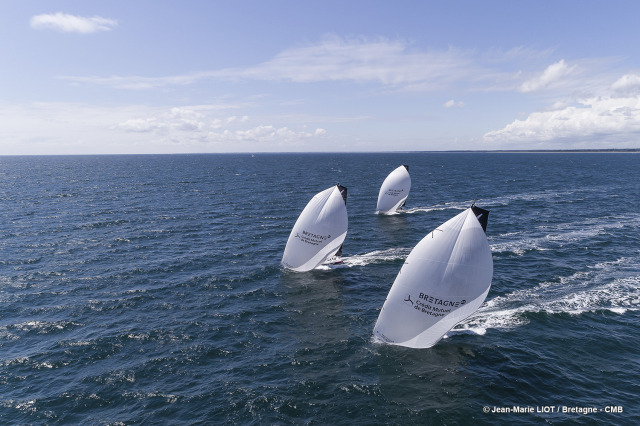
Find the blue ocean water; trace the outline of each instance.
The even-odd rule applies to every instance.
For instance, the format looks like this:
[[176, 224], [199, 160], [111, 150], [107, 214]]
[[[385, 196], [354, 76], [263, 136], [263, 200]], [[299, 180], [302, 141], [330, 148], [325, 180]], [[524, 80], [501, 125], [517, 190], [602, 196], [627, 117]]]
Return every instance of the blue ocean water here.
[[[638, 424], [640, 413], [640, 153], [391, 153], [387, 154], [306, 154], [0, 157], [0, 424], [532, 424], [547, 423]], [[418, 350], [374, 343], [371, 332], [387, 293], [407, 255], [423, 236], [474, 202], [491, 211], [487, 233], [494, 260], [493, 284], [484, 306], [433, 348]], [[283, 270], [280, 261], [286, 240], [299, 213], [314, 194], [337, 183], [348, 186], [349, 231], [344, 246], [345, 264], [301, 274]], [[374, 215], [379, 186], [388, 173], [401, 164], [409, 164], [413, 183], [405, 214], [393, 216]]]

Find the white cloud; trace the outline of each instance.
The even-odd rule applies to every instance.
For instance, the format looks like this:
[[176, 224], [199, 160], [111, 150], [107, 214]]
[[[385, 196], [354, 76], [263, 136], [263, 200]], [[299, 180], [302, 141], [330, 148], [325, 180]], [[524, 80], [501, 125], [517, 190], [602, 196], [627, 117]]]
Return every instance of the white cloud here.
[[451, 108], [456, 107], [460, 108], [465, 106], [465, 103], [462, 101], [456, 101], [452, 99], [444, 103], [444, 107], [447, 108]]
[[516, 120], [502, 129], [486, 133], [483, 138], [485, 142], [508, 144], [532, 143], [554, 141], [582, 142], [586, 139], [596, 138], [601, 147], [612, 141], [620, 142], [637, 146], [637, 141], [640, 134], [640, 96], [622, 98], [607, 96], [587, 99], [580, 101], [577, 105], [565, 107], [557, 110], [531, 113], [525, 120]]
[[255, 142], [262, 143], [269, 142], [284, 143], [295, 142], [303, 139], [307, 139], [315, 136], [315, 134], [306, 132], [297, 132], [285, 127], [278, 128], [271, 125], [260, 125], [249, 129], [237, 130], [233, 132], [228, 131], [221, 133], [210, 133], [209, 136], [212, 140], [221, 141], [248, 142]]
[[120, 123], [118, 127], [126, 131], [135, 132], [141, 132], [141, 133], [153, 131], [163, 127], [157, 120], [154, 116], [149, 118], [139, 119], [129, 119]]
[[63, 32], [72, 32], [85, 34], [111, 30], [117, 26], [117, 21], [99, 16], [87, 17], [77, 16], [59, 12], [54, 14], [44, 14], [33, 16], [30, 21], [31, 28], [41, 30], [55, 30]]
[[563, 59], [549, 66], [541, 73], [541, 74], [522, 83], [520, 87], [520, 91], [525, 92], [530, 92], [542, 90], [548, 88], [561, 81], [566, 77], [572, 74], [576, 70], [577, 66], [568, 66]]
[[125, 131], [146, 133], [144, 132], [165, 131], [176, 130], [190, 132], [200, 131], [205, 127], [204, 118], [204, 114], [199, 111], [198, 108], [180, 107], [175, 107], [161, 114], [143, 118], [137, 118], [129, 119], [119, 123], [117, 127]]
[[[270, 150], [271, 147], [297, 143], [301, 141], [324, 136], [327, 132], [323, 129], [317, 129], [313, 132], [301, 131], [296, 131], [284, 126], [246, 124], [250, 121], [248, 116], [222, 116], [212, 108], [208, 109], [203, 106], [173, 108], [169, 111], [144, 118], [134, 118], [120, 122], [117, 127], [127, 132], [146, 133], [152, 133], [161, 139], [188, 142], [196, 142], [200, 144], [214, 144], [218, 150], [225, 151], [242, 150], [243, 147], [256, 144], [264, 150]], [[269, 142], [268, 148], [262, 145]]]
[[239, 116], [231, 116], [226, 119], [227, 123], [240, 122], [244, 122], [248, 121], [249, 117], [247, 116], [237, 117]]
[[623, 76], [612, 84], [611, 90], [617, 94], [624, 95], [640, 94], [640, 74], [633, 73], [631, 74], [627, 74]]

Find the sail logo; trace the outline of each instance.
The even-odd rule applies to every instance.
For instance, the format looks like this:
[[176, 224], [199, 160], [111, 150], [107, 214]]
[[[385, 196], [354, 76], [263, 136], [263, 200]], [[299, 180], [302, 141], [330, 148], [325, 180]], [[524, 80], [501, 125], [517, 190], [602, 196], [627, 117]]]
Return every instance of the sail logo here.
[[453, 300], [443, 299], [423, 293], [419, 293], [418, 299], [414, 302], [410, 300], [410, 295], [404, 302], [411, 301], [414, 310], [436, 318], [441, 318], [447, 315], [459, 307], [464, 305], [467, 301], [465, 299], [459, 300]]
[[414, 304], [414, 303], [411, 299], [410, 293], [407, 298], [408, 299], [403, 300], [406, 302], [410, 302], [413, 306]]
[[403, 191], [404, 193], [404, 189], [399, 189], [401, 190], [395, 189], [390, 189], [385, 192], [385, 195], [393, 196], [395, 197], [399, 196]]
[[438, 298], [424, 293], [420, 293], [419, 298], [424, 300], [429, 303], [433, 305], [448, 306], [454, 307], [456, 308], [465, 304], [467, 300], [463, 299], [459, 301], [446, 300]]
[[295, 238], [299, 238], [303, 242], [313, 245], [318, 245], [323, 243], [331, 238], [331, 234], [325, 235], [321, 235], [313, 233], [303, 230], [301, 234], [297, 232]]

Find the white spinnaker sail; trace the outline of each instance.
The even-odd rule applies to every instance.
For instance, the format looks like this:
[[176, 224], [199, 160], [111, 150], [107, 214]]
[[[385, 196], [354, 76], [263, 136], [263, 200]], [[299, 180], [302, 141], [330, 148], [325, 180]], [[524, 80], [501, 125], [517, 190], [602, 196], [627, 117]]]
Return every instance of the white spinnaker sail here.
[[381, 341], [392, 344], [415, 348], [427, 348], [433, 346], [453, 327], [476, 311], [484, 301], [490, 288], [493, 272], [493, 263], [490, 248], [481, 221], [485, 227], [488, 211], [473, 207], [464, 211], [440, 226], [423, 238], [410, 253], [391, 288], [374, 328], [374, 336]]
[[402, 206], [408, 197], [411, 185], [411, 179], [408, 170], [408, 166], [402, 165], [390, 173], [381, 185], [377, 205], [377, 211], [382, 214], [390, 214], [395, 213], [396, 209]]
[[340, 185], [336, 185], [317, 194], [311, 199], [300, 215], [292, 230], [283, 254], [282, 265], [287, 268], [300, 272], [312, 270], [338, 251], [345, 239], [348, 226], [348, 219], [346, 207], [346, 198], [347, 188]]

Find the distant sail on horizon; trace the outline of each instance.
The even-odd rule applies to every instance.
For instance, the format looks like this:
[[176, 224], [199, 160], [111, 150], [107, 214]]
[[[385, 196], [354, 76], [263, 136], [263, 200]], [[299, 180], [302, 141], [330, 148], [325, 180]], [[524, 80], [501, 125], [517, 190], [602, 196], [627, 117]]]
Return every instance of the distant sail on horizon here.
[[431, 348], [454, 326], [474, 313], [484, 301], [489, 291], [493, 274], [493, 264], [491, 252], [485, 233], [489, 211], [472, 206], [441, 225], [422, 239], [410, 253], [392, 285], [374, 328], [374, 337], [385, 343], [415, 348]]
[[376, 211], [381, 214], [393, 214], [405, 204], [411, 187], [411, 179], [408, 171], [409, 165], [402, 165], [395, 169], [386, 177], [381, 186], [378, 198]]
[[286, 245], [281, 263], [286, 268], [300, 272], [312, 270], [339, 252], [346, 237], [348, 226], [348, 219], [346, 206], [347, 196], [347, 188], [338, 184], [315, 195], [308, 203], [301, 213], [293, 227]]

